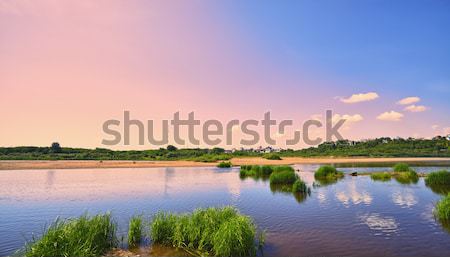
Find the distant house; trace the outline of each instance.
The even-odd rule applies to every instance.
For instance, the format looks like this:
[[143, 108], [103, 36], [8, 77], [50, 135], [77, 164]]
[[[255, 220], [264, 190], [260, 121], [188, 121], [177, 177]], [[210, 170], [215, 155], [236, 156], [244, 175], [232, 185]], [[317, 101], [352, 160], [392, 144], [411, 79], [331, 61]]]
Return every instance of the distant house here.
[[450, 141], [450, 134], [448, 134], [446, 138], [446, 139]]

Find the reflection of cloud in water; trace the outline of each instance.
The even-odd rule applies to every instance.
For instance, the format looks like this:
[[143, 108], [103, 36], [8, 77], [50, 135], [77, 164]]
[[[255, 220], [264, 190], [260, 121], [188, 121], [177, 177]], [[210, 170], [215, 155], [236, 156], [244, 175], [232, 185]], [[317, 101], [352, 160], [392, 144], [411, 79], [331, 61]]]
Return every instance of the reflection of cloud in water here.
[[229, 192], [231, 196], [231, 200], [234, 204], [239, 199], [241, 190], [240, 189], [240, 181], [230, 181], [227, 183], [227, 187]]
[[373, 199], [371, 195], [367, 192], [366, 191], [358, 192], [355, 180], [351, 180], [353, 181], [349, 183], [347, 190], [341, 190], [336, 192], [336, 196], [337, 200], [338, 200], [346, 206], [347, 206], [351, 203], [355, 204], [356, 205], [362, 203], [369, 205], [371, 204]]
[[317, 196], [319, 203], [323, 204], [324, 203], [327, 201], [327, 197], [324, 191], [320, 190], [319, 192], [318, 190]]
[[404, 190], [400, 191], [397, 191], [392, 194], [392, 201], [393, 203], [402, 207], [410, 208], [411, 207], [417, 204], [418, 202], [415, 196], [411, 190], [403, 191]]
[[398, 228], [398, 225], [396, 221], [393, 217], [388, 217], [386, 216], [384, 217], [377, 213], [371, 213], [373, 214], [368, 214], [360, 216], [361, 221], [369, 227], [369, 229], [373, 230], [375, 233], [374, 235], [389, 235], [397, 232]]

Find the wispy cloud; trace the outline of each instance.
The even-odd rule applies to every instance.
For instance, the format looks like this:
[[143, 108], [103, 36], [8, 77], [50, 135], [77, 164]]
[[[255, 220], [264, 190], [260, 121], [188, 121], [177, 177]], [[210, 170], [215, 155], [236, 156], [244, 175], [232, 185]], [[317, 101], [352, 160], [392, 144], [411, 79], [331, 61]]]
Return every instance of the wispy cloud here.
[[332, 118], [333, 123], [334, 123], [342, 119], [345, 119], [346, 121], [346, 123], [352, 123], [362, 121], [363, 119], [362, 115], [358, 114], [350, 115], [346, 114], [342, 115], [338, 114], [334, 114]]
[[378, 116], [377, 117], [378, 120], [389, 121], [401, 121], [404, 115], [401, 113], [393, 111], [389, 111], [391, 112], [385, 112], [381, 114]]
[[340, 98], [340, 100], [341, 102], [351, 104], [360, 102], [371, 101], [376, 99], [380, 97], [379, 96], [377, 93], [373, 92], [368, 92], [370, 93], [366, 93], [354, 94], [347, 98]]
[[423, 112], [429, 109], [428, 107], [421, 105], [410, 105], [404, 108], [405, 111], [414, 112]]
[[415, 97], [407, 97], [402, 99], [397, 102], [397, 104], [402, 105], [408, 105], [419, 102], [421, 99], [419, 97], [413, 96]]

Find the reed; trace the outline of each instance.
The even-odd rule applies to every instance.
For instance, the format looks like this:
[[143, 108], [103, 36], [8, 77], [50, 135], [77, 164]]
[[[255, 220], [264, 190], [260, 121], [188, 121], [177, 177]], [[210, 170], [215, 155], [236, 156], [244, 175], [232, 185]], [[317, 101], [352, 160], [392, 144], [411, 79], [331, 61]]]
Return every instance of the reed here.
[[231, 162], [227, 161], [224, 161], [220, 162], [217, 166], [217, 167], [222, 168], [231, 168], [232, 166]]
[[442, 171], [433, 172], [428, 175], [425, 179], [425, 182], [427, 186], [433, 186], [431, 185], [442, 186], [450, 186], [450, 172], [445, 170], [440, 170]]
[[391, 180], [391, 176], [392, 177], [390, 173], [386, 172], [373, 172], [375, 173], [371, 173], [370, 176], [372, 180], [381, 181], [387, 181]]
[[154, 243], [182, 248], [188, 251], [201, 255], [230, 256], [252, 256], [256, 255], [257, 245], [255, 241], [256, 227], [251, 219], [247, 216], [241, 215], [234, 207], [217, 208], [197, 209], [193, 213], [176, 215], [172, 214], [160, 213], [156, 215], [151, 224], [151, 236]]
[[129, 248], [133, 248], [138, 247], [141, 242], [142, 238], [142, 232], [143, 224], [142, 217], [140, 216], [133, 216], [130, 220], [129, 224], [128, 237], [128, 244]]
[[335, 178], [340, 178], [344, 176], [343, 172], [337, 171], [335, 167], [328, 165], [324, 165], [326, 166], [322, 166], [314, 173], [315, 178], [322, 178], [322, 179], [326, 178], [330, 179]]
[[439, 219], [441, 221], [445, 223], [446, 223], [450, 222], [450, 192], [449, 194], [441, 199], [436, 205], [435, 210], [435, 214]]
[[110, 214], [91, 216], [84, 215], [75, 219], [58, 219], [49, 226], [41, 238], [35, 239], [26, 245], [24, 255], [29, 257], [40, 256], [38, 257], [55, 256], [99, 256], [105, 253], [117, 244], [116, 234], [116, 224], [112, 219]]

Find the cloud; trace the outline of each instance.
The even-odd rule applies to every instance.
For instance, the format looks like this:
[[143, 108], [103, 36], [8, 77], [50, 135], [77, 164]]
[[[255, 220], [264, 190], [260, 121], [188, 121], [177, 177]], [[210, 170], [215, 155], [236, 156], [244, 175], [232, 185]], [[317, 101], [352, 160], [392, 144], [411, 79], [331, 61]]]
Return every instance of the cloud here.
[[439, 128], [439, 125], [433, 125], [431, 126], [433, 130], [435, 130]]
[[346, 121], [346, 123], [351, 123], [358, 122], [363, 120], [363, 117], [359, 114], [350, 115], [346, 114], [342, 115], [338, 114], [334, 114], [332, 118], [333, 123], [334, 123], [342, 119], [345, 119]]
[[404, 110], [412, 112], [422, 112], [428, 110], [429, 108], [425, 106], [421, 105], [410, 105], [406, 107], [405, 106]]
[[389, 121], [401, 121], [401, 119], [404, 115], [402, 113], [394, 112], [396, 111], [391, 111], [389, 112], [385, 112], [381, 114], [378, 116], [377, 117], [378, 120]]
[[355, 103], [369, 101], [371, 101], [376, 99], [380, 96], [376, 93], [374, 92], [368, 92], [370, 93], [366, 93], [354, 94], [347, 98], [340, 98], [340, 101], [346, 103], [350, 104]]
[[407, 97], [405, 98], [404, 98], [398, 101], [397, 104], [402, 105], [408, 105], [419, 102], [421, 99], [418, 97]]

